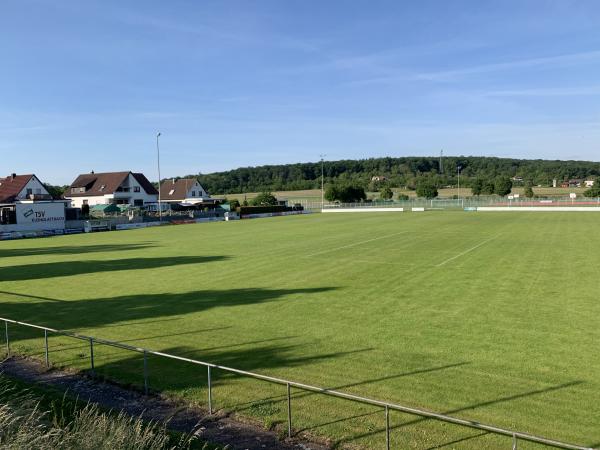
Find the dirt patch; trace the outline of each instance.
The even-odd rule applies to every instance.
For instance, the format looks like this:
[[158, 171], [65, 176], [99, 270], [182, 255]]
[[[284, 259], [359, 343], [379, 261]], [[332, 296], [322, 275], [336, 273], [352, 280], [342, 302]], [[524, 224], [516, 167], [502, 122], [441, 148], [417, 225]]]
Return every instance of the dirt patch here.
[[98, 404], [104, 408], [123, 411], [132, 416], [140, 416], [146, 419], [168, 424], [168, 428], [177, 431], [187, 433], [199, 427], [198, 436], [205, 440], [222, 446], [229, 445], [231, 449], [250, 450], [290, 450], [294, 449], [311, 450], [327, 450], [329, 446], [296, 439], [280, 440], [276, 432], [265, 430], [256, 425], [242, 422], [226, 415], [208, 415], [206, 411], [188, 405], [180, 401], [153, 394], [149, 395], [125, 388], [116, 384], [91, 378], [82, 374], [56, 369], [48, 369], [38, 361], [19, 357], [11, 357], [0, 364], [0, 371], [7, 375], [27, 382], [50, 386], [63, 391], [68, 391], [71, 396]]

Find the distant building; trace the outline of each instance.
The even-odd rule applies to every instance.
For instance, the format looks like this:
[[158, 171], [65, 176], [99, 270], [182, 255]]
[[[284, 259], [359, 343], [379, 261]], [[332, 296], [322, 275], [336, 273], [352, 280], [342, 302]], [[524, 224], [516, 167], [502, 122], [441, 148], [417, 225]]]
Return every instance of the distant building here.
[[41, 181], [34, 174], [18, 175], [14, 173], [6, 178], [0, 178], [0, 239], [3, 233], [24, 232], [53, 232], [65, 229], [65, 200], [54, 200]]
[[552, 187], [555, 188], [556, 188], [558, 183], [557, 179], [553, 179], [552, 182]]
[[518, 183], [522, 183], [523, 181], [523, 177], [517, 176], [511, 178], [512, 181]]
[[585, 187], [590, 188], [594, 186], [595, 182], [595, 180], [585, 180], [584, 183]]
[[568, 187], [581, 187], [583, 180], [581, 179], [570, 179], [568, 182]]
[[136, 206], [142, 206], [156, 203], [158, 199], [158, 191], [142, 173], [128, 172], [91, 173], [79, 175], [72, 183], [64, 194], [65, 199], [71, 200], [71, 206], [80, 208], [84, 205], [125, 204]]
[[182, 206], [182, 207], [201, 206], [211, 206], [224, 200], [217, 198], [213, 198], [201, 185], [196, 178], [184, 178], [182, 179], [172, 179], [163, 182], [160, 187], [160, 199], [161, 203], [167, 203], [173, 207]]
[[371, 181], [376, 182], [382, 182], [387, 180], [388, 179], [384, 176], [373, 176], [371, 179]]
[[0, 178], [0, 203], [8, 203], [26, 200], [52, 200], [52, 197], [43, 184], [34, 174], [22, 175], [18, 175], [14, 173], [6, 178]]

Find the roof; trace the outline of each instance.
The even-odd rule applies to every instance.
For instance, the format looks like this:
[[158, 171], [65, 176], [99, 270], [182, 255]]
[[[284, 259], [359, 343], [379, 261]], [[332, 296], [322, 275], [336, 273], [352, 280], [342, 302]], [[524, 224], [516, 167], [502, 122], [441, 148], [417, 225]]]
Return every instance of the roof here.
[[[65, 194], [65, 197], [79, 197], [102, 196], [106, 194], [114, 193], [127, 177], [132, 174], [137, 181], [148, 194], [153, 195], [158, 195], [157, 191], [147, 178], [141, 173], [133, 173], [129, 172], [117, 172], [99, 173], [81, 174], [74, 180]], [[77, 193], [71, 193], [72, 188], [81, 188], [85, 187], [85, 192]]]
[[16, 196], [24, 189], [27, 184], [35, 175], [31, 174], [21, 175], [9, 176], [5, 178], [0, 178], [0, 202], [3, 203], [10, 202], [14, 201]]
[[176, 180], [174, 179], [163, 182], [160, 189], [161, 200], [165, 201], [168, 200], [181, 201], [187, 198], [187, 194], [190, 189], [198, 180], [194, 178], [183, 178]]

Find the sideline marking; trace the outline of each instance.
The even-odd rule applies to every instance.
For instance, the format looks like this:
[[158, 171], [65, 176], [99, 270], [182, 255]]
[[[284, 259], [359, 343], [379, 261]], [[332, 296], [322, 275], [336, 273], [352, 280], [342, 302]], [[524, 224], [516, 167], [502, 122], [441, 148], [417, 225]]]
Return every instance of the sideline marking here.
[[435, 267], [439, 267], [472, 251], [480, 247], [494, 239], [498, 237], [500, 235], [496, 235], [480, 243], [475, 246], [468, 249], [444, 261], [436, 265], [435, 266]]
[[338, 247], [318, 252], [311, 254], [305, 256], [307, 257], [311, 257], [331, 252], [360, 245], [374, 241], [387, 238], [398, 235], [407, 233], [410, 231], [403, 231], [396, 233], [392, 234], [378, 237], [363, 241], [357, 242], [343, 246]]

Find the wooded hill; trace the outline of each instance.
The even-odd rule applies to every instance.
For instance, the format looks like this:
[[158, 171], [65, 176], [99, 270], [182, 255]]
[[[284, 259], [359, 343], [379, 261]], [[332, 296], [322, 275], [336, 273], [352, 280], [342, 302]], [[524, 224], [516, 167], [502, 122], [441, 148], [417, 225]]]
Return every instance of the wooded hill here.
[[[468, 186], [476, 179], [493, 179], [501, 176], [520, 177], [525, 181], [531, 181], [534, 185], [551, 186], [553, 178], [560, 181], [572, 179], [597, 178], [600, 174], [600, 163], [587, 161], [533, 160], [486, 157], [463, 157], [443, 156], [441, 167], [439, 157], [390, 157], [355, 160], [324, 161], [325, 183], [351, 183], [360, 185], [369, 190], [377, 190], [382, 186], [415, 188], [418, 180], [424, 177], [429, 179], [439, 187], [457, 184], [457, 168], [461, 166], [461, 185]], [[228, 171], [197, 175], [201, 183], [208, 192], [219, 194], [268, 191], [312, 189], [321, 187], [321, 162], [314, 162], [239, 168]]]

